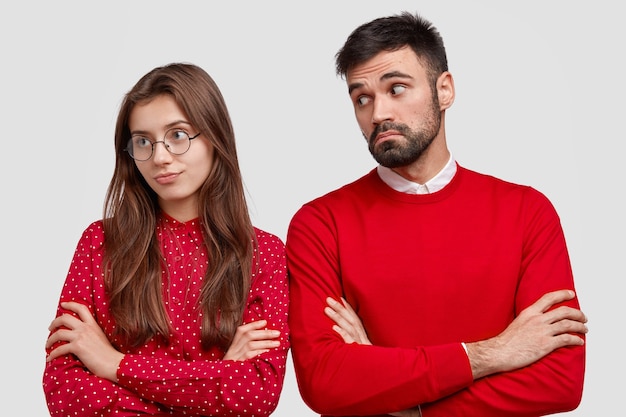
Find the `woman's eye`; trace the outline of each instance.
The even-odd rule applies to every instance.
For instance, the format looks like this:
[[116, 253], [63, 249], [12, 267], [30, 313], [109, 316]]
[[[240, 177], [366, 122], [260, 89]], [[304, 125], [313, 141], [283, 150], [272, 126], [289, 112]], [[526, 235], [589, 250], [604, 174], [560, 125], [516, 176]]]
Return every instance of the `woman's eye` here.
[[189, 136], [185, 131], [181, 130], [176, 130], [169, 132], [167, 136], [169, 140], [175, 141], [179, 141], [187, 139]]
[[147, 138], [143, 137], [134, 137], [133, 140], [134, 146], [139, 147], [147, 147], [151, 146], [151, 143]]

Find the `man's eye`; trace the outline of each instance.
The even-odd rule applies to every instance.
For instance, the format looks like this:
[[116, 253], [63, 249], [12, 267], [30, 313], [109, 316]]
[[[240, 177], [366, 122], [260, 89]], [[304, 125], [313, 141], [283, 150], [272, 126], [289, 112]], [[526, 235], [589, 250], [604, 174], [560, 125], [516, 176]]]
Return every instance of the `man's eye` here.
[[358, 98], [357, 96], [356, 102], [359, 106], [363, 106], [367, 104], [370, 100], [369, 97], [365, 96], [359, 96]]
[[394, 85], [391, 89], [391, 94], [393, 95], [397, 95], [403, 93], [406, 89], [406, 87], [402, 85]]

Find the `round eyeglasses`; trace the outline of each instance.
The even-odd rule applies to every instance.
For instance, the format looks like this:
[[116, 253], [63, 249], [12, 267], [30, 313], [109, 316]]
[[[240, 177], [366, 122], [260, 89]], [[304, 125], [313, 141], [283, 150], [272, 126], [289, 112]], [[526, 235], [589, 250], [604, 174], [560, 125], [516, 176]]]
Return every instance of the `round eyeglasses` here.
[[158, 143], [163, 143], [168, 152], [175, 155], [181, 155], [185, 153], [189, 150], [191, 141], [200, 135], [200, 132], [194, 136], [190, 137], [188, 133], [178, 128], [174, 128], [167, 131], [162, 141], [153, 142], [144, 136], [140, 135], [134, 135], [129, 140], [124, 150], [136, 161], [146, 161], [152, 157], [154, 150], [154, 146]]

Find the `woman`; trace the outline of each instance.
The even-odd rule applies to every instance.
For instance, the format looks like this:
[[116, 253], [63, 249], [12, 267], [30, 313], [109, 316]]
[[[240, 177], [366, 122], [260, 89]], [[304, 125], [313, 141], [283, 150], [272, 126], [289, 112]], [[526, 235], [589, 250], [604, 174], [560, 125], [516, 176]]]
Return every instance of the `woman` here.
[[236, 152], [234, 133], [228, 111], [219, 88], [205, 71], [195, 65], [175, 63], [151, 70], [126, 94], [118, 116], [115, 134], [116, 164], [106, 197], [103, 219], [92, 223], [81, 236], [61, 294], [57, 316], [50, 325], [43, 387], [51, 415], [93, 416], [110, 415], [214, 415], [265, 416], [271, 414], [277, 405], [284, 378], [289, 334], [287, 323], [288, 295], [284, 246], [280, 238], [253, 227], [247, 209]]

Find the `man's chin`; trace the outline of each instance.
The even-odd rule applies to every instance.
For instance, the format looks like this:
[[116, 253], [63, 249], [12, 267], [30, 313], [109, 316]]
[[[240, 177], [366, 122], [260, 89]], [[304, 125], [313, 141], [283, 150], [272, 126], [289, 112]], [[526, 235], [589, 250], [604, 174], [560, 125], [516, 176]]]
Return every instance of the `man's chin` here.
[[400, 167], [411, 164], [409, 163], [411, 162], [407, 162], [399, 160], [395, 158], [384, 157], [380, 157], [374, 156], [374, 158], [378, 164], [387, 168], [391, 169]]

